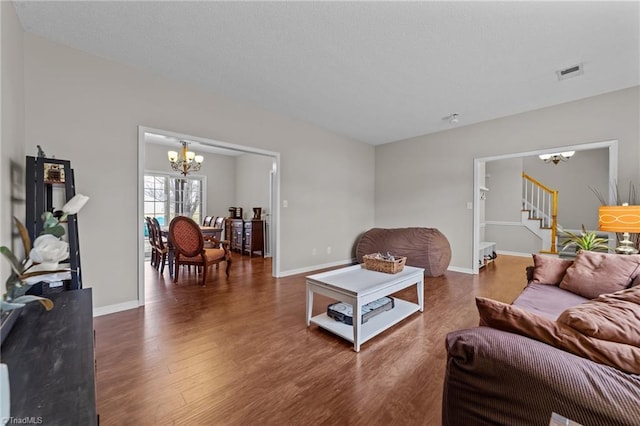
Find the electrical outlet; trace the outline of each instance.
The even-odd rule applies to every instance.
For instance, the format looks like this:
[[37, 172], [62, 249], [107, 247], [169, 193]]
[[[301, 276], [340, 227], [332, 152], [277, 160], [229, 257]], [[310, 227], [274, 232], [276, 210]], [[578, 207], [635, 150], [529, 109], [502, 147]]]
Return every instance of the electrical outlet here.
[[466, 207], [467, 209], [472, 210], [473, 208], [473, 203], [471, 202], [467, 202]]
[[283, 208], [287, 208], [288, 206], [288, 200], [283, 200], [282, 202], [282, 206]]
[[327, 254], [331, 254], [331, 248], [329, 245], [327, 248]]
[[317, 252], [316, 248], [313, 248], [312, 251], [312, 256], [315, 256]]

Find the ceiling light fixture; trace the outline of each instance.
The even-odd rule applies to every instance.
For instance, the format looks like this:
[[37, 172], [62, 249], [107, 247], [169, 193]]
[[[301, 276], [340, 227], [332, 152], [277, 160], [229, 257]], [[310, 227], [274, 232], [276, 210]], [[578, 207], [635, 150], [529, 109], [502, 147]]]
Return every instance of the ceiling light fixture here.
[[200, 170], [204, 157], [201, 155], [197, 155], [192, 151], [187, 150], [188, 142], [184, 141], [180, 141], [182, 145], [182, 150], [180, 154], [176, 151], [168, 151], [168, 158], [172, 169], [179, 172], [185, 176], [191, 172]]
[[555, 165], [562, 161], [566, 161], [574, 155], [576, 151], [568, 151], [559, 153], [542, 154], [538, 157], [546, 163], [552, 163]]
[[457, 113], [452, 113], [448, 118], [450, 124], [453, 125], [457, 125], [459, 122], [459, 114]]

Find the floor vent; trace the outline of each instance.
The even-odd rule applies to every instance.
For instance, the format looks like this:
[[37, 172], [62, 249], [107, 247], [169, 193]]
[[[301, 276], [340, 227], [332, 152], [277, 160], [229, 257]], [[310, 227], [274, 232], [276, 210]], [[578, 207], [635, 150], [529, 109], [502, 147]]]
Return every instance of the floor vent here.
[[581, 63], [561, 70], [556, 71], [557, 77], [558, 75], [558, 80], [562, 80], [573, 77], [578, 76], [583, 74], [583, 64]]

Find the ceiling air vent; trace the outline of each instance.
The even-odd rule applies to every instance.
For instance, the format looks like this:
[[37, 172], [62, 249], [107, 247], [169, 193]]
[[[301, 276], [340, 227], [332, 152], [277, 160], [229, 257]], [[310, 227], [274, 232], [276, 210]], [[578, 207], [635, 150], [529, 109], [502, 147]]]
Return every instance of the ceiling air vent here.
[[583, 64], [581, 63], [561, 70], [556, 71], [557, 77], [558, 75], [558, 80], [563, 80], [572, 77], [578, 76], [583, 74]]

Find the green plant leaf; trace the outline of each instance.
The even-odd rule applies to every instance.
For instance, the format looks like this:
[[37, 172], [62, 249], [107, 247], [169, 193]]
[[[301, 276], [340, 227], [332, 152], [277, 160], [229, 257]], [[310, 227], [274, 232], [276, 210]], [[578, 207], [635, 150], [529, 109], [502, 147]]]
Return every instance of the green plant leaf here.
[[1, 310], [2, 311], [8, 311], [24, 307], [26, 305], [23, 303], [15, 303], [3, 301], [0, 302]]
[[63, 226], [56, 224], [56, 225], [49, 227], [43, 228], [41, 235], [48, 234], [50, 234], [58, 238], [61, 238], [65, 233], [66, 232]]
[[4, 295], [4, 299], [10, 298], [11, 300], [15, 296], [16, 288], [20, 288], [22, 283], [18, 275], [13, 271], [6, 282], [5, 289], [6, 287], [6, 294]]
[[52, 212], [47, 211], [43, 213], [41, 217], [43, 221], [43, 228], [47, 228], [52, 227], [58, 224], [58, 219], [53, 216]]
[[24, 267], [22, 263], [17, 259], [13, 253], [8, 247], [4, 246], [0, 247], [0, 253], [1, 253], [10, 261], [12, 268], [12, 269], [15, 273], [19, 275], [24, 271]]
[[569, 231], [562, 231], [567, 238], [567, 240], [562, 244], [563, 250], [573, 247], [576, 247], [578, 251], [584, 250], [585, 251], [593, 251], [602, 249], [608, 251], [608, 240], [604, 238], [598, 237], [596, 231], [587, 231], [582, 224], [582, 231], [580, 235]]

